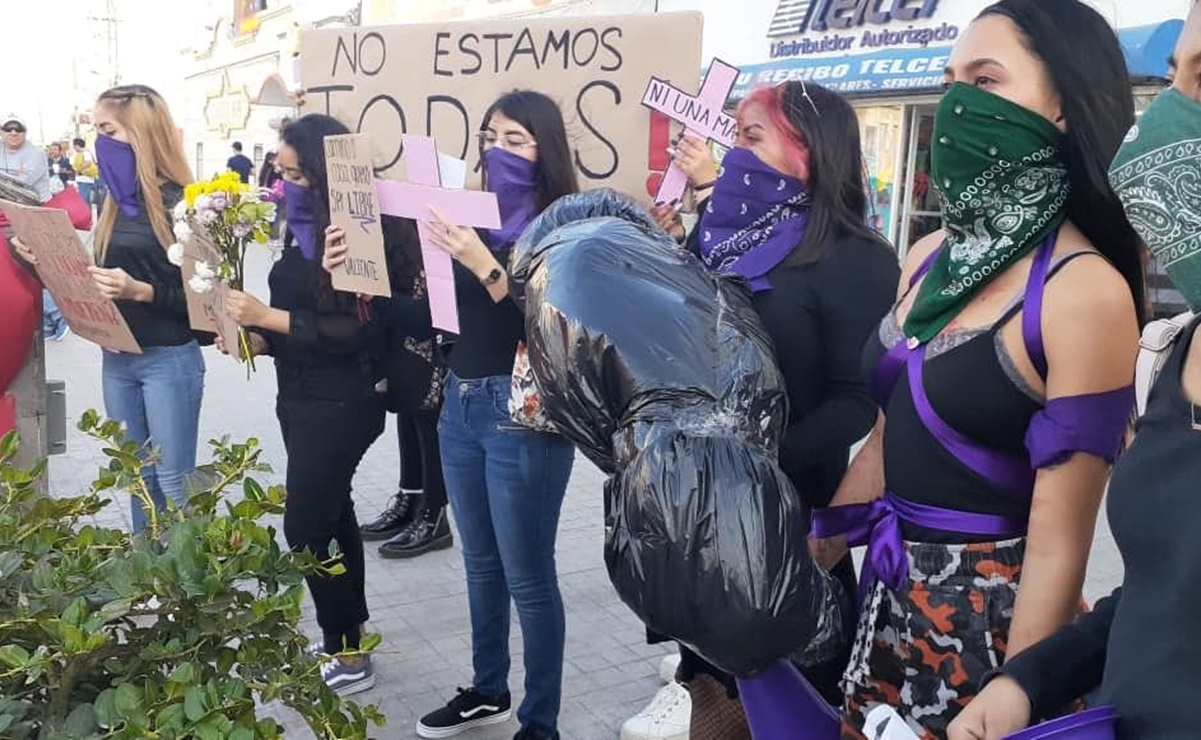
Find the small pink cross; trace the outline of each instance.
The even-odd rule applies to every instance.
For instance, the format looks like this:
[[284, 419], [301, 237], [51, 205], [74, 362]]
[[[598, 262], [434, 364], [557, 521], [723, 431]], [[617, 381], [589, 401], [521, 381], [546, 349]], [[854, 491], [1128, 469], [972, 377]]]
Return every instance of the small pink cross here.
[[[737, 121], [723, 112], [725, 103], [737, 79], [739, 69], [715, 58], [709, 68], [698, 95], [692, 96], [658, 77], [652, 77], [644, 94], [642, 104], [684, 125], [686, 131], [698, 137], [716, 141], [726, 146], [734, 146], [737, 130]], [[678, 199], [683, 193], [687, 184], [687, 177], [674, 162], [668, 168], [656, 196], [656, 202], [665, 203]]]
[[456, 225], [497, 229], [502, 225], [495, 195], [487, 192], [448, 189], [442, 187], [436, 146], [433, 137], [404, 135], [401, 138], [410, 182], [376, 180], [381, 213], [417, 220], [433, 327], [455, 333], [460, 331], [455, 290], [452, 257], [432, 243], [429, 236], [431, 225], [431, 205], [440, 210]]

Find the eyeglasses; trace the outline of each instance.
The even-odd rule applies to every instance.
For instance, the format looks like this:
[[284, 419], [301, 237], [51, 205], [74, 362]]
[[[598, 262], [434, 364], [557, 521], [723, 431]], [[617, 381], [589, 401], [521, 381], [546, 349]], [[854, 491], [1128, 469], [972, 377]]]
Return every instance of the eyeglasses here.
[[0, 128], [4, 133], [26, 133], [26, 128], [16, 125], [8, 125]]
[[537, 146], [537, 143], [520, 134], [507, 134], [502, 137], [488, 131], [484, 131], [477, 134], [481, 150], [486, 151], [498, 146], [506, 150], [519, 150]]

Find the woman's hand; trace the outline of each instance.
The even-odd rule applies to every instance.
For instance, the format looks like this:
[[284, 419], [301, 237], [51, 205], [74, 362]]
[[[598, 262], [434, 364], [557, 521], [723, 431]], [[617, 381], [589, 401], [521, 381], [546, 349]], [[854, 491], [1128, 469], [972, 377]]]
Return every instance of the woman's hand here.
[[1002, 675], [992, 680], [967, 706], [948, 727], [948, 740], [997, 740], [1029, 726], [1031, 708], [1030, 699], [1018, 683], [1010, 677]]
[[652, 207], [651, 214], [658, 226], [664, 231], [680, 242], [685, 241], [686, 235], [680, 214], [678, 200], [670, 203], [660, 203]]
[[95, 283], [104, 297], [113, 300], [124, 300], [142, 302], [150, 302], [153, 298], [153, 288], [147, 283], [133, 279], [121, 268], [113, 268], [109, 269], [93, 266], [88, 268]]
[[326, 271], [331, 273], [346, 261], [348, 246], [346, 242], [344, 230], [338, 226], [330, 225], [325, 232], [325, 247], [321, 265]]
[[[257, 356], [264, 355], [267, 350], [267, 345], [266, 340], [262, 335], [255, 332], [247, 332], [247, 336], [249, 344], [251, 356]], [[215, 347], [220, 354], [227, 355], [231, 354], [222, 336], [218, 334], [215, 339]]]
[[17, 255], [26, 262], [31, 265], [35, 266], [39, 263], [36, 256], [18, 237], [14, 236], [9, 240]]
[[225, 309], [230, 318], [242, 327], [254, 327], [261, 326], [270, 309], [254, 296], [241, 291], [232, 290], [227, 293], [225, 304]]
[[476, 275], [486, 274], [496, 262], [488, 247], [483, 243], [474, 229], [454, 224], [439, 210], [431, 205], [430, 210], [437, 222], [429, 224], [428, 233], [435, 245]]
[[705, 140], [686, 133], [683, 138], [678, 142], [672, 155], [673, 162], [684, 172], [692, 186], [713, 182], [717, 176], [717, 168]]

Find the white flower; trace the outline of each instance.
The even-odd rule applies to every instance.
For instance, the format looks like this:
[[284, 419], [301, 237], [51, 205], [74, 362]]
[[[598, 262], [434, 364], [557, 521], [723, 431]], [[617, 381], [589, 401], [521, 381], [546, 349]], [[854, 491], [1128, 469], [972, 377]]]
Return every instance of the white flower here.
[[196, 197], [194, 204], [194, 210], [199, 213], [200, 213], [210, 210], [210, 197], [206, 194], [201, 194]]
[[201, 279], [210, 280], [216, 277], [216, 272], [206, 261], [197, 261], [195, 264], [195, 270], [196, 276], [203, 278]]
[[173, 211], [174, 218], [178, 221], [181, 221], [185, 219], [187, 214], [187, 206], [186, 201], [181, 199], [176, 205]]
[[258, 191], [252, 191], [254, 190], [241, 193], [239, 197], [239, 204], [249, 204], [258, 203], [260, 200], [260, 195]]
[[[199, 273], [190, 278], [189, 285], [193, 292], [200, 294], [206, 294], [214, 288], [214, 284], [212, 280], [203, 278]], [[198, 267], [203, 263], [198, 263]]]
[[214, 210], [204, 210], [199, 212], [199, 217], [202, 224], [209, 225], [215, 222], [220, 215]]
[[170, 263], [176, 266], [182, 266], [184, 257], [184, 249], [182, 243], [174, 243], [168, 248], [167, 253], [168, 259]]
[[173, 230], [177, 240], [181, 244], [191, 239], [193, 233], [186, 219], [180, 219], [175, 222]]

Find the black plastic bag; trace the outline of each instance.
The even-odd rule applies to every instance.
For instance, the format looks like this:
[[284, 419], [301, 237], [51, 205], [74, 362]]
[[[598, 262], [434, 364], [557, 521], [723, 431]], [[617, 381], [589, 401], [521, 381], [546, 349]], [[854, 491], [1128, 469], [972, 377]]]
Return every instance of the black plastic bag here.
[[835, 655], [844, 638], [845, 596], [837, 582], [813, 563], [807, 549], [808, 513], [776, 461], [787, 414], [787, 397], [771, 343], [741, 283], [713, 276], [655, 226], [644, 209], [610, 190], [563, 197], [532, 224], [514, 248], [510, 268], [514, 295], [525, 304], [530, 358], [548, 419], [606, 473], [606, 564], [618, 594], [651, 629], [683, 642], [720, 668], [736, 675], [749, 676], [788, 654], [812, 664]]

